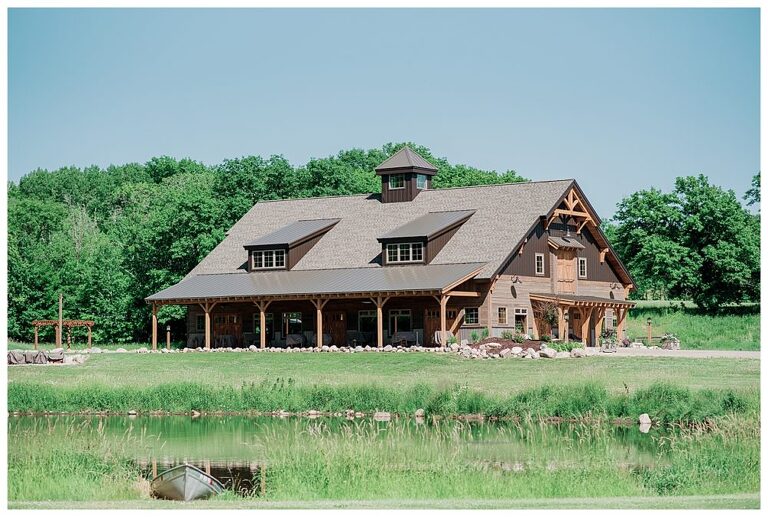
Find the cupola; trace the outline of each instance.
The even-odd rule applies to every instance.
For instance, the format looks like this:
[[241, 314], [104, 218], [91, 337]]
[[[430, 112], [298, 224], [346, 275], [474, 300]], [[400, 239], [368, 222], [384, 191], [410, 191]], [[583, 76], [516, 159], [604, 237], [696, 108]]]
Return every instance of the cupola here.
[[385, 203], [412, 201], [421, 191], [431, 188], [432, 177], [437, 173], [437, 168], [407, 146], [405, 146], [386, 160], [375, 169], [377, 175], [381, 176], [382, 182], [382, 194], [381, 201]]

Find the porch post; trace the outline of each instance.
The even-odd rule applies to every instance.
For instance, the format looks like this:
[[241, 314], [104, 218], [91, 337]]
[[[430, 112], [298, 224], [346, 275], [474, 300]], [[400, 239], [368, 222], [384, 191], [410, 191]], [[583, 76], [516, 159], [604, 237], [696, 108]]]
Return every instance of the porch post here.
[[205, 314], [205, 349], [210, 352], [211, 346], [211, 325], [210, 314], [215, 304], [211, 304], [207, 302], [203, 303], [205, 304], [201, 304]]
[[89, 324], [87, 328], [88, 330], [88, 349], [90, 350], [92, 347], [92, 329], [90, 325]]
[[380, 350], [384, 345], [383, 320], [383, 307], [385, 303], [389, 300], [389, 297], [383, 298], [382, 296], [378, 296], [375, 298], [371, 298], [371, 301], [376, 305], [377, 311], [377, 346]]
[[447, 345], [448, 336], [447, 327], [447, 303], [450, 298], [450, 295], [441, 295], [440, 302], [440, 314], [441, 336], [441, 348], [445, 348]]
[[562, 342], [565, 329], [565, 323], [564, 310], [562, 306], [558, 305], [557, 309], [558, 313], [558, 337]]
[[627, 316], [628, 309], [624, 308], [614, 308], [614, 311], [618, 311], [619, 316], [617, 326], [617, 332], [618, 340], [622, 340], [623, 338], [624, 325], [626, 314]]
[[589, 311], [585, 308], [580, 309], [582, 319], [581, 326], [581, 330], [582, 344], [586, 347], [588, 346], [589, 336], [589, 327], [590, 319], [594, 311], [594, 308], [589, 308]]
[[171, 335], [170, 326], [168, 326], [166, 330], [166, 350], [169, 350], [170, 352], [171, 342]]
[[37, 350], [38, 348], [38, 327], [36, 324], [34, 327], [34, 349]]
[[271, 303], [271, 301], [262, 301], [257, 304], [259, 309], [260, 317], [260, 348], [265, 350], [266, 346], [266, 340], [267, 336], [266, 329], [266, 310]]
[[57, 348], [62, 348], [63, 340], [63, 297], [62, 293], [59, 293], [59, 310], [58, 317], [57, 336], [56, 334], [57, 340], [56, 344]]
[[594, 324], [595, 342], [594, 340], [593, 346], [598, 346], [601, 333], [602, 333], [602, 325], [604, 318], [606, 309], [604, 307], [596, 309]]
[[152, 305], [152, 350], [155, 351], [157, 350], [158, 322], [157, 317], [157, 307], [154, 302]]

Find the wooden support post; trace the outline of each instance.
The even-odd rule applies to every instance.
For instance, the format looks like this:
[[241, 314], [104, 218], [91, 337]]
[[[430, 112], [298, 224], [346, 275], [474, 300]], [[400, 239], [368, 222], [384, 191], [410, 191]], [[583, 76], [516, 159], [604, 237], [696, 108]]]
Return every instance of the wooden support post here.
[[210, 311], [209, 304], [206, 303], [204, 308], [205, 314], [205, 349], [210, 352], [211, 346], [211, 324]]
[[152, 307], [152, 350], [155, 351], [157, 350], [158, 324], [157, 317], [157, 306], [153, 302]]
[[616, 329], [617, 333], [617, 338], [620, 342], [623, 339], [624, 323], [625, 318], [627, 313], [627, 309], [623, 308], [614, 308], [614, 312], [617, 312], [618, 314]]
[[647, 342], [646, 346], [651, 346], [652, 336], [652, 323], [649, 321], [647, 325]]
[[563, 338], [565, 331], [565, 322], [564, 311], [562, 306], [558, 305], [557, 309], [558, 315], [558, 337], [561, 341], [565, 340]]
[[88, 333], [88, 338], [87, 336], [88, 342], [88, 349], [90, 350], [92, 347], [92, 329], [90, 325], [87, 327]]
[[260, 346], [261, 350], [266, 348], [266, 311], [268, 307], [271, 303], [271, 301], [262, 301], [258, 302], [254, 302], [259, 310]]
[[170, 327], [169, 325], [166, 329], [166, 350], [170, 351], [171, 345], [171, 334]]
[[316, 309], [316, 347], [320, 349], [323, 345], [323, 321], [322, 310], [329, 300], [318, 299], [316, 300], [311, 300]]
[[38, 326], [35, 325], [34, 328], [34, 349], [37, 350], [38, 348]]
[[594, 341], [593, 346], [598, 346], [601, 334], [602, 334], [602, 326], [606, 310], [605, 308], [596, 309], [594, 322]]
[[442, 295], [440, 298], [440, 315], [441, 347], [444, 348], [448, 345], [447, 340], [448, 342], [447, 319], [447, 304], [450, 298], [450, 295]]
[[581, 325], [581, 329], [582, 343], [585, 347], [588, 346], [589, 339], [590, 319], [593, 313], [594, 308], [581, 308], [580, 311], [582, 320]]
[[63, 338], [63, 294], [59, 292], [59, 301], [58, 324], [56, 338], [56, 347], [61, 349]]
[[385, 298], [381, 296], [377, 296], [376, 298], [371, 298], [371, 301], [376, 305], [377, 313], [377, 346], [380, 350], [384, 345], [383, 320], [383, 307], [385, 303], [389, 300], [389, 296]]

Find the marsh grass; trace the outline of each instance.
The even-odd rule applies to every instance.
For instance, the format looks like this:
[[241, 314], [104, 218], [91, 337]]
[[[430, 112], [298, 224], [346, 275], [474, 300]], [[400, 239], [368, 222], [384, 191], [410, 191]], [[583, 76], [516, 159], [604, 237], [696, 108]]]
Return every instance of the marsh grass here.
[[[467, 500], [623, 497], [667, 495], [697, 495], [757, 492], [759, 485], [759, 421], [755, 415], [719, 417], [705, 426], [680, 426], [656, 435], [622, 435], [636, 432], [588, 422], [555, 426], [532, 416], [502, 425], [478, 424], [443, 419], [419, 425], [409, 422], [389, 422], [292, 419], [277, 425], [255, 422], [251, 427], [251, 442], [267, 453], [267, 501], [376, 500]], [[69, 418], [57, 419], [37, 418], [34, 425], [12, 426], [9, 444], [9, 501], [140, 501], [148, 498], [147, 483], [139, 480], [140, 470], [134, 463], [136, 452], [152, 440], [163, 440], [131, 426], [118, 435], [105, 433], [100, 419]], [[239, 497], [227, 492], [220, 500], [235, 501]]]
[[611, 393], [597, 383], [586, 383], [569, 385], [555, 384], [531, 388], [508, 395], [492, 394], [459, 386], [441, 389], [425, 384], [404, 387], [369, 385], [317, 386], [296, 385], [290, 378], [255, 384], [244, 384], [239, 388], [227, 386], [217, 387], [194, 383], [174, 383], [142, 388], [125, 386], [113, 387], [92, 385], [80, 387], [58, 387], [37, 383], [10, 383], [8, 389], [8, 411], [32, 412], [145, 411], [183, 412], [200, 411], [251, 412], [269, 412], [281, 410], [292, 412], [314, 410], [340, 412], [351, 409], [364, 412], [387, 411], [409, 415], [421, 407], [429, 415], [446, 416], [476, 414], [502, 418], [543, 417], [579, 418], [584, 417], [636, 418], [640, 413], [649, 413], [654, 421], [663, 424], [674, 422], [700, 422], [726, 414], [756, 412], [759, 408], [759, 393], [755, 390], [693, 390], [662, 382], [630, 393]]

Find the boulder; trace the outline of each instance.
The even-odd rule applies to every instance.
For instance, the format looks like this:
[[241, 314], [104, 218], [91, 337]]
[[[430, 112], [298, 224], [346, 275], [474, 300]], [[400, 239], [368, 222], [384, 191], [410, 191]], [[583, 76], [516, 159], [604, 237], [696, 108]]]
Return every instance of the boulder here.
[[146, 347], [142, 347], [138, 349], [137, 348], [136, 353], [148, 353], [149, 351]]
[[133, 416], [137, 415], [138, 413], [137, 411], [132, 409], [127, 412], [128, 415]]
[[642, 425], [650, 425], [652, 422], [650, 416], [646, 413], [644, 413], [639, 416], [639, 423]]
[[248, 350], [252, 352], [256, 352], [258, 349], [259, 348], [255, 345], [250, 345], [248, 348]]
[[501, 344], [496, 342], [490, 342], [485, 345], [488, 348], [500, 348], [501, 346]]
[[390, 345], [386, 345], [383, 349], [384, 352], [391, 352], [393, 349], [394, 348]]
[[510, 349], [510, 350], [512, 354], [516, 355], [520, 355], [523, 351], [522, 347], [516, 346]]
[[117, 353], [126, 353], [127, 351], [126, 349], [122, 348], [118, 348], [114, 351]]
[[375, 412], [373, 417], [375, 421], [389, 421], [391, 418], [391, 414], [388, 412]]
[[504, 349], [499, 353], [499, 357], [504, 358], [513, 354], [512, 349]]
[[469, 341], [466, 339], [462, 339], [460, 343], [462, 347], [467, 346], [469, 345]]
[[327, 345], [322, 345], [321, 350], [324, 352], [328, 352], [330, 349], [331, 348]]
[[460, 348], [460, 346], [456, 343], [452, 343], [450, 346], [450, 350], [453, 352], [457, 352]]
[[534, 351], [532, 355], [532, 358], [535, 359], [540, 359], [541, 356], [539, 352], [535, 351]]
[[102, 351], [101, 349], [97, 347], [93, 347], [91, 350], [91, 353], [94, 354], [98, 354], [102, 353]]
[[647, 348], [642, 342], [634, 342], [630, 344], [630, 348], [638, 348], [642, 349]]
[[557, 358], [558, 353], [555, 349], [549, 348], [542, 348], [539, 352], [540, 357], [547, 358]]
[[560, 351], [562, 352], [557, 352], [556, 357], [557, 358], [570, 358], [571, 356], [571, 354], [569, 352], [565, 351]]
[[64, 349], [60, 347], [58, 348], [56, 348], [50, 351], [52, 353], [56, 353], [54, 354], [60, 353], [64, 353]]
[[425, 415], [425, 410], [420, 408], [415, 411], [414, 416], [417, 418], [423, 418]]
[[574, 358], [580, 358], [585, 356], [586, 354], [585, 350], [580, 348], [575, 348], [571, 350], [570, 356]]
[[332, 352], [338, 352], [339, 350], [339, 349], [336, 345], [332, 345], [329, 347], [329, 351]]

